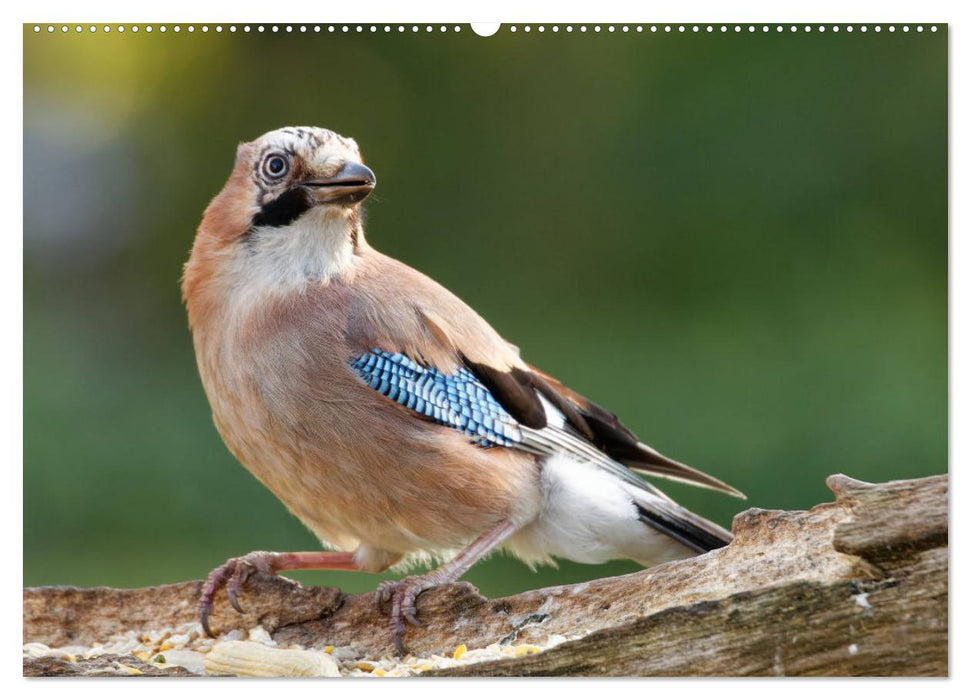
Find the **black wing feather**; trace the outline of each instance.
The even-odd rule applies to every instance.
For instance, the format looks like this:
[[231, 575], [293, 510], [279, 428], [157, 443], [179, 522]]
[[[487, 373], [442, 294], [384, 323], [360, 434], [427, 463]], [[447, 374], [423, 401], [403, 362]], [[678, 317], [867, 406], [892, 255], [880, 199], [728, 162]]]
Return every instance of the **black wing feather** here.
[[744, 498], [742, 493], [718, 479], [693, 468], [666, 457], [639, 441], [636, 435], [620, 422], [617, 416], [565, 386], [554, 378], [531, 366], [533, 386], [562, 412], [570, 424], [608, 456], [636, 471], [706, 487]]

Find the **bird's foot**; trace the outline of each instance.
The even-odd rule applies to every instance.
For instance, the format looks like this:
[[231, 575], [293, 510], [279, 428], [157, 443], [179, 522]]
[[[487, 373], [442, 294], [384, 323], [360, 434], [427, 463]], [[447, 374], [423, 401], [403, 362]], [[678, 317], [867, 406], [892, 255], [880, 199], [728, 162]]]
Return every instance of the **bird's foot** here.
[[257, 551], [241, 557], [232, 558], [212, 571], [204, 584], [199, 601], [201, 623], [206, 636], [215, 637], [208, 621], [213, 608], [214, 597], [221, 588], [225, 588], [231, 605], [239, 614], [244, 612], [238, 601], [238, 596], [250, 576], [258, 572], [270, 575], [275, 574], [274, 562], [277, 555], [273, 552]]
[[408, 651], [403, 640], [403, 636], [407, 630], [406, 622], [415, 627], [422, 627], [426, 626], [418, 619], [415, 603], [418, 596], [423, 592], [441, 583], [436, 577], [427, 576], [409, 576], [399, 581], [388, 581], [379, 585], [376, 592], [376, 603], [379, 611], [384, 613], [386, 606], [390, 603], [389, 617], [392, 640], [402, 656], [406, 655]]

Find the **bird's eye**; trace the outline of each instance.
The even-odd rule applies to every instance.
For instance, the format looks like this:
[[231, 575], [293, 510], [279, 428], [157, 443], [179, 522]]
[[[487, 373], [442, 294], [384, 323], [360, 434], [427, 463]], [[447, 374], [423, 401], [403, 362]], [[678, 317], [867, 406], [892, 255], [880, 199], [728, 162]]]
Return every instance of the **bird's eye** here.
[[278, 154], [271, 154], [264, 160], [263, 169], [264, 173], [269, 177], [275, 179], [283, 177], [289, 171], [289, 163], [285, 156]]

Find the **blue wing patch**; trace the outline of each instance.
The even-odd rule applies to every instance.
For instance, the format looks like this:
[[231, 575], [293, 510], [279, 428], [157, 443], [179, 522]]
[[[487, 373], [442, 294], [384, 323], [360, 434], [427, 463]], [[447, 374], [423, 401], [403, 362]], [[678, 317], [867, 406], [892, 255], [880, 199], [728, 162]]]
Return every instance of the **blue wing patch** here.
[[423, 367], [402, 354], [375, 349], [351, 360], [350, 367], [373, 389], [411, 410], [436, 422], [462, 431], [473, 438], [473, 442], [484, 447], [513, 446], [524, 440], [518, 423], [499, 403], [471, 371], [462, 366], [455, 374], [445, 374], [433, 367]]

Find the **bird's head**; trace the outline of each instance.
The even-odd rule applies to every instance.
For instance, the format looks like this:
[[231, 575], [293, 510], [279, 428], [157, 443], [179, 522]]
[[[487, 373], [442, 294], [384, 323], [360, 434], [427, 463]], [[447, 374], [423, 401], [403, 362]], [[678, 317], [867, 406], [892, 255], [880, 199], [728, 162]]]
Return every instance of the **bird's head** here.
[[226, 188], [236, 191], [240, 188], [248, 190], [251, 200], [248, 210], [251, 215], [250, 228], [288, 226], [313, 209], [321, 208], [332, 217], [347, 217], [355, 207], [371, 193], [376, 183], [374, 173], [364, 165], [356, 142], [328, 130], [315, 127], [285, 127], [265, 134], [251, 142], [240, 144], [237, 150], [236, 166]]
[[227, 183], [206, 209], [186, 271], [183, 288], [188, 299], [195, 281], [233, 275], [232, 284], [252, 288], [257, 285], [269, 290], [285, 291], [306, 281], [326, 281], [346, 270], [363, 243], [360, 203], [372, 192], [377, 181], [373, 172], [364, 165], [356, 141], [318, 127], [285, 127], [238, 146], [235, 166]]
[[376, 183], [374, 173], [363, 164], [357, 144], [352, 140], [327, 130], [313, 127], [289, 127], [267, 133], [253, 142], [242, 144], [237, 151], [237, 167], [248, 173], [258, 211], [253, 212], [252, 226], [287, 226], [311, 210], [320, 207], [333, 216], [345, 216], [371, 193]]

